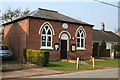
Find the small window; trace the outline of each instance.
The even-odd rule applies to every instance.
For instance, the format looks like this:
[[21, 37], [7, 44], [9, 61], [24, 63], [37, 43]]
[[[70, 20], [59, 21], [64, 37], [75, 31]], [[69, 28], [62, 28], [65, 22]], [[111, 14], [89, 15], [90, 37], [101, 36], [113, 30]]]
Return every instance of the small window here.
[[114, 49], [114, 45], [115, 45], [113, 42], [111, 48]]
[[106, 49], [110, 49], [110, 43], [106, 43]]
[[6, 46], [0, 46], [0, 50], [8, 50], [10, 49]]

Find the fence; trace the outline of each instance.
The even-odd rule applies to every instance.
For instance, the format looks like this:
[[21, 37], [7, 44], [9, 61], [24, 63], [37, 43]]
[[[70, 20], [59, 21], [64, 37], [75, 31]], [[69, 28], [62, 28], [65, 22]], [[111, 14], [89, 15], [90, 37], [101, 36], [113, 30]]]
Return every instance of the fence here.
[[99, 50], [99, 51], [97, 50], [93, 50], [93, 56], [96, 57], [110, 57], [110, 49], [106, 49], [108, 50]]

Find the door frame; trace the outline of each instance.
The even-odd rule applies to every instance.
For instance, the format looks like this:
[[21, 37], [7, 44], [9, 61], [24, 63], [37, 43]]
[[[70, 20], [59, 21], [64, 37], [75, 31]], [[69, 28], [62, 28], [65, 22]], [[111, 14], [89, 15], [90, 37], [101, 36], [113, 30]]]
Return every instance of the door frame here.
[[[64, 33], [61, 35], [61, 40], [67, 40], [67, 51], [69, 51], [69, 39], [68, 34]], [[67, 37], [62, 37], [63, 34], [67, 35], [65, 36]]]
[[[63, 54], [62, 51], [62, 41], [66, 41], [66, 48], [67, 46], [67, 42], [69, 41], [65, 40], [61, 40], [61, 48], [60, 52], [61, 50], [60, 55], [61, 60], [62, 59], [61, 55]], [[67, 53], [66, 54], [66, 60], [67, 58]], [[65, 50], [67, 51], [67, 49]]]
[[[67, 52], [69, 51], [69, 37], [67, 33], [64, 33], [61, 35], [61, 40], [59, 41], [66, 40], [67, 41]], [[61, 50], [60, 50], [60, 54], [61, 54]], [[67, 54], [68, 54], [68, 53]], [[61, 57], [61, 56], [60, 56]]]

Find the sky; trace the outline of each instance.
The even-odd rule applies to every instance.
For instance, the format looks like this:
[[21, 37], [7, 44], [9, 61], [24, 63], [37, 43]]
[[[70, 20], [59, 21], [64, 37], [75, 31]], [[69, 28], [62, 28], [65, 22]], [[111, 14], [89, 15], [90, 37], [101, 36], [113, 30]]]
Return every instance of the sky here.
[[[24, 2], [9, 2], [5, 1], [7, 2], [0, 2], [0, 8], [2, 13], [6, 11], [5, 10], [9, 8], [9, 7], [13, 9], [21, 8], [22, 10], [26, 10], [24, 9], [29, 8], [31, 12], [32, 11], [37, 10], [39, 8], [54, 10], [59, 12], [60, 13], [71, 17], [88, 23], [91, 24], [92, 24], [95, 26], [92, 28], [97, 29], [101, 29], [101, 25], [103, 21], [105, 24], [105, 30], [110, 31], [116, 32], [115, 31], [115, 29], [118, 29], [118, 8], [116, 7], [111, 6], [97, 2], [96, 1], [88, 2], [89, 1], [83, 2], [79, 1], [77, 2], [71, 1], [73, 2], [66, 2], [68, 1], [64, 2], [65, 1], [61, 2], [53, 2], [55, 1], [49, 2], [26, 2], [28, 1]], [[118, 4], [117, 0], [116, 2], [107, 2], [115, 5], [119, 5]]]

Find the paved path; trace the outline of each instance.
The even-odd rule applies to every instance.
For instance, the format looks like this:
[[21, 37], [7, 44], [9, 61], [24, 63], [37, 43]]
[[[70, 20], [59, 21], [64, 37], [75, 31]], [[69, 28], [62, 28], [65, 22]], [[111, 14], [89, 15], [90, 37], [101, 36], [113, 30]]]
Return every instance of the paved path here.
[[40, 75], [39, 76], [43, 75], [47, 75], [60, 74], [64, 72], [62, 71], [57, 71], [43, 68], [34, 68], [32, 69], [27, 69], [15, 71], [5, 72], [2, 73], [2, 78], [5, 78], [3, 79], [8, 78], [20, 78], [25, 77], [36, 76]]
[[115, 69], [105, 69], [97, 70], [85, 71], [79, 72], [81, 71], [72, 73], [62, 74], [52, 75], [42, 76], [28, 77], [31, 78], [118, 78], [118, 68], [113, 68]]

